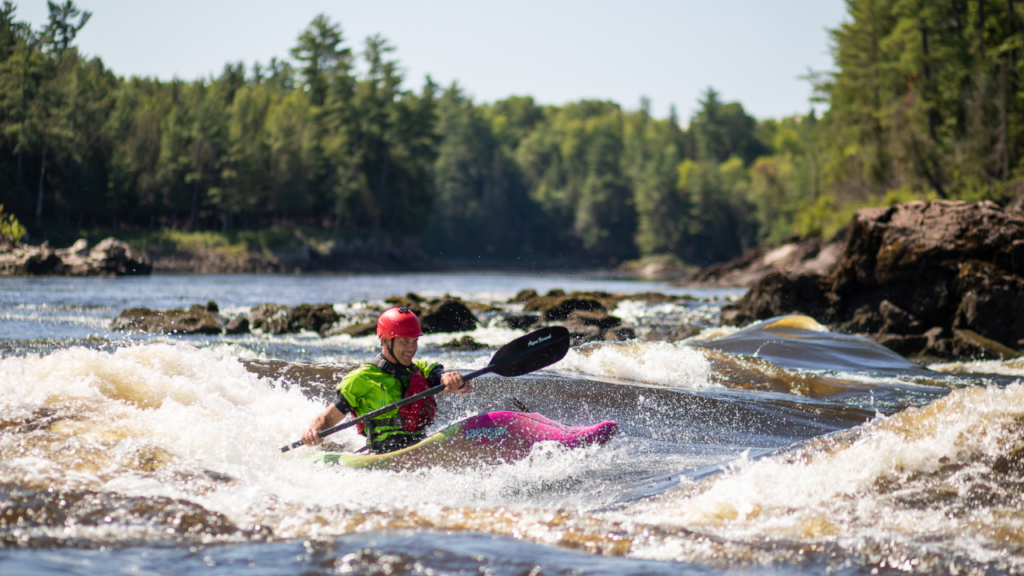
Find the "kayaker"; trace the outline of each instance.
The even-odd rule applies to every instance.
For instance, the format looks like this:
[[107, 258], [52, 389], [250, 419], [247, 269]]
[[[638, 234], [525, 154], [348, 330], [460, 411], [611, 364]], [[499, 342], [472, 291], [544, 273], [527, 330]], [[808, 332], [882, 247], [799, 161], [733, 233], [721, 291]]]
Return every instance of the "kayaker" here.
[[[371, 363], [365, 364], [346, 375], [338, 387], [338, 400], [316, 417], [302, 438], [304, 444], [311, 446], [320, 444], [319, 431], [337, 425], [348, 412], [357, 417], [423, 391], [438, 384], [443, 384], [445, 393], [466, 394], [471, 388], [458, 372], [445, 372], [441, 364], [414, 360], [422, 330], [418, 318], [408, 308], [390, 308], [377, 319], [377, 335], [381, 343], [381, 352]], [[411, 445], [425, 438], [424, 430], [433, 422], [437, 404], [432, 396], [384, 414], [359, 425], [356, 430], [367, 437], [367, 446], [374, 453], [391, 452]]]

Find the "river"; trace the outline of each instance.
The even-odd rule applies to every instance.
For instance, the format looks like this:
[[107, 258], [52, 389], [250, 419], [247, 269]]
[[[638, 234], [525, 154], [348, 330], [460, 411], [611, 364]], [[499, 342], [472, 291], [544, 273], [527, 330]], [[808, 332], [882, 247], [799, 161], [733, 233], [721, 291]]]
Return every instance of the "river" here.
[[[0, 278], [0, 574], [508, 574], [993, 574], [1024, 573], [1024, 359], [920, 366], [860, 337], [831, 333], [806, 317], [791, 317], [741, 330], [717, 325], [721, 305], [743, 290], [689, 289], [595, 277], [500, 273], [300, 276], [223, 275], [128, 278]], [[369, 337], [298, 335], [178, 336], [124, 334], [108, 330], [112, 318], [129, 306], [173, 309], [214, 300], [228, 316], [265, 302], [289, 305], [330, 302], [345, 319], [366, 319], [384, 298], [409, 292], [497, 303], [499, 310], [479, 314], [482, 326], [469, 335], [496, 347], [526, 333], [506, 328], [502, 316], [519, 310], [505, 301], [526, 288], [691, 294], [696, 301], [654, 304], [625, 299], [613, 313], [635, 327], [687, 323], [703, 328], [685, 342], [606, 342], [573, 347], [564, 360], [542, 371], [515, 378], [484, 376], [466, 396], [440, 396], [437, 429], [474, 414], [508, 408], [513, 397], [544, 416], [572, 425], [617, 420], [620, 432], [606, 446], [569, 450], [541, 442], [525, 460], [459, 469], [425, 468], [398, 472], [325, 467], [312, 461], [315, 449], [277, 450], [297, 438], [333, 395], [331, 378], [372, 357], [377, 343]], [[464, 371], [485, 366], [492, 352], [447, 351], [451, 333], [424, 336], [418, 356]], [[351, 428], [331, 437], [334, 448], [357, 450], [361, 438]], [[288, 363], [274, 375], [258, 369], [275, 361]]]

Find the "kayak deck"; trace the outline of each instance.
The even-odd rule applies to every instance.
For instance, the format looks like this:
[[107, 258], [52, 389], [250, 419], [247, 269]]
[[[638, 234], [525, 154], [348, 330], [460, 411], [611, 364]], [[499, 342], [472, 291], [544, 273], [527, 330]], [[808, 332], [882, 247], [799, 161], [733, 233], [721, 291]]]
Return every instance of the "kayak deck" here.
[[445, 428], [414, 445], [397, 451], [380, 454], [326, 453], [318, 455], [314, 460], [327, 464], [339, 464], [354, 468], [406, 469], [431, 466], [460, 467], [486, 463], [499, 463], [520, 460], [529, 454], [534, 444], [545, 441], [554, 441], [568, 448], [577, 448], [595, 444], [602, 445], [611, 439], [617, 431], [617, 422], [604, 422], [591, 426], [567, 426], [535, 413], [503, 411], [482, 414], [468, 418]]

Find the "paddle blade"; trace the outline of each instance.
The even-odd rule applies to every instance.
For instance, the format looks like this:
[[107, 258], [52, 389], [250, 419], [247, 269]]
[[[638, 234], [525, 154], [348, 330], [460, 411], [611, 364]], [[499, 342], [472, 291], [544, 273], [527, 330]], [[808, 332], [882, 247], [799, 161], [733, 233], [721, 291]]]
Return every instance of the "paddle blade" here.
[[489, 362], [489, 366], [502, 363], [491, 371], [497, 374], [510, 377], [522, 375], [543, 368], [559, 361], [565, 356], [570, 346], [570, 336], [568, 331], [565, 327], [553, 326], [538, 330], [510, 342], [498, 350]]

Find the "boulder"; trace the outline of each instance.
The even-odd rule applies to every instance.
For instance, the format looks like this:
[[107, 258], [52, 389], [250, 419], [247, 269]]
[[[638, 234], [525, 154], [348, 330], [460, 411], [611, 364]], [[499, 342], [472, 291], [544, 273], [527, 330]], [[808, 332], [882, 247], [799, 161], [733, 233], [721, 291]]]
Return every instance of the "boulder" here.
[[345, 334], [354, 337], [363, 337], [376, 335], [376, 330], [377, 324], [375, 320], [374, 322], [359, 323], [344, 327], [336, 325], [329, 329], [326, 333], [327, 336], [333, 336]]
[[507, 303], [524, 303], [539, 295], [535, 290], [529, 289], [525, 289], [518, 292], [514, 297], [510, 299]]
[[487, 349], [487, 345], [476, 342], [470, 335], [465, 335], [460, 338], [451, 340], [440, 347], [450, 350], [473, 351]]
[[572, 346], [577, 346], [584, 343], [591, 342], [598, 342], [604, 340], [604, 333], [599, 327], [580, 323], [572, 323], [565, 326], [569, 331], [570, 335], [570, 341]]
[[568, 323], [578, 322], [587, 325], [596, 326], [602, 330], [607, 330], [621, 325], [623, 321], [619, 318], [611, 315], [606, 312], [596, 312], [581, 310], [572, 310], [567, 319]]
[[533, 314], [524, 314], [522, 315], [509, 315], [504, 318], [506, 326], [511, 329], [527, 329], [539, 322], [541, 316]]
[[846, 229], [827, 240], [821, 238], [791, 239], [781, 244], [754, 247], [728, 262], [716, 264], [700, 270], [686, 278], [675, 282], [676, 285], [695, 287], [751, 287], [769, 274], [806, 275], [824, 275], [830, 271], [843, 247]]
[[25, 245], [5, 237], [6, 241], [0, 243], [0, 275], [47, 275], [104, 276], [149, 275], [153, 267], [147, 255], [123, 242], [112, 238], [107, 238], [88, 251], [88, 241], [80, 238], [69, 248], [53, 250], [45, 242], [39, 246]]
[[288, 315], [289, 307], [270, 303], [265, 303], [251, 308], [249, 316], [251, 330], [260, 330], [268, 334], [283, 334], [289, 332], [289, 324]]
[[420, 317], [420, 321], [424, 334], [471, 331], [476, 329], [478, 321], [474, 314], [460, 299], [452, 297], [446, 297], [436, 301], [432, 301]]
[[243, 315], [238, 315], [229, 319], [224, 328], [224, 333], [232, 335], [250, 333], [249, 319]]
[[820, 276], [809, 274], [797, 274], [779, 273], [766, 276], [757, 282], [739, 301], [723, 306], [721, 316], [722, 324], [742, 326], [757, 320], [792, 314], [801, 314], [820, 319], [831, 316], [830, 303], [827, 297], [827, 281]]
[[[723, 324], [743, 325], [755, 320], [796, 312], [810, 315], [841, 331], [909, 336], [922, 333], [926, 327], [940, 328], [945, 337], [932, 339], [923, 353], [941, 358], [994, 357], [1024, 348], [1024, 250], [1024, 212], [1003, 210], [991, 202], [936, 201], [911, 203], [857, 211], [847, 229], [846, 240], [833, 268], [826, 274], [774, 274], [759, 281], [740, 301], [723, 309]], [[918, 345], [919, 339], [885, 339], [903, 351]], [[994, 347], [986, 342], [991, 341], [1004, 348]]]
[[636, 331], [631, 327], [618, 327], [606, 331], [604, 337], [606, 341], [624, 341], [637, 339]]
[[214, 311], [210, 311], [207, 306], [197, 304], [192, 306], [187, 310], [172, 310], [162, 311], [139, 307], [126, 309], [111, 322], [111, 330], [126, 332], [141, 332], [171, 334], [219, 334], [223, 332], [225, 321]]
[[136, 275], [149, 275], [152, 270], [152, 263], [144, 252], [135, 249], [126, 243], [113, 238], [106, 238], [99, 243], [90, 250], [84, 266], [68, 263], [71, 275], [113, 275], [117, 276]]
[[288, 331], [294, 333], [304, 330], [316, 332], [322, 336], [340, 319], [332, 304], [302, 304], [288, 310]]
[[544, 319], [548, 321], [565, 321], [574, 310], [607, 312], [607, 308], [597, 299], [577, 293], [568, 296], [549, 293], [545, 296], [536, 296], [528, 300], [524, 307], [524, 311], [531, 312], [541, 312]]

